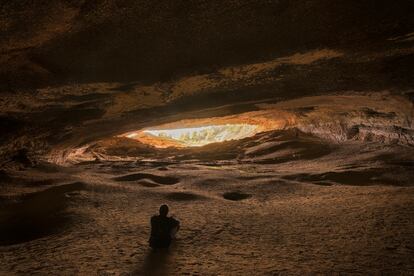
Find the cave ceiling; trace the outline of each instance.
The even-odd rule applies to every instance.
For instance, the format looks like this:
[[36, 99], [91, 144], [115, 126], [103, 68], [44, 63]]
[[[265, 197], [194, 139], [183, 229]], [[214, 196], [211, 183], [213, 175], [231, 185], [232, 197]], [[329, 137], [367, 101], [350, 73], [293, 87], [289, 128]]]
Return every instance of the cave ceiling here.
[[[375, 117], [378, 122], [386, 121], [388, 125], [404, 129], [407, 139], [412, 139], [412, 105], [414, 89], [414, 3], [410, 1], [332, 1], [328, 0], [220, 1], [82, 1], [0, 1], [0, 130], [1, 134], [0, 149], [4, 156], [20, 148], [27, 148], [34, 152], [49, 152], [51, 145], [69, 144], [78, 146], [106, 136], [117, 135], [145, 127], [189, 119], [229, 116], [251, 112], [265, 112], [269, 107], [280, 106], [284, 117], [297, 121], [303, 112], [312, 109], [313, 115], [319, 118], [332, 118], [334, 110], [341, 110], [343, 116], [355, 119], [359, 115]], [[358, 109], [353, 109], [349, 102], [357, 103]], [[302, 129], [307, 129], [300, 118]]]

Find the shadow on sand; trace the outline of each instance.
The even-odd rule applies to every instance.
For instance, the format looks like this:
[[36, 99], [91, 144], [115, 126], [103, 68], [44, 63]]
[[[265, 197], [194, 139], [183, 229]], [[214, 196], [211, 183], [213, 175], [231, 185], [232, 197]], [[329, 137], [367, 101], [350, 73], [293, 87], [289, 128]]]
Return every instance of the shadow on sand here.
[[169, 275], [170, 273], [171, 262], [173, 253], [173, 244], [170, 248], [162, 249], [149, 249], [149, 250], [145, 258], [142, 266], [137, 268], [131, 275], [141, 275], [156, 276]]
[[66, 184], [49, 188], [42, 191], [22, 196], [16, 203], [12, 199], [8, 202], [0, 202], [0, 246], [16, 244], [30, 241], [50, 235], [55, 234], [64, 229], [68, 226], [71, 218], [70, 213], [65, 209], [69, 203], [68, 193], [84, 190], [87, 184], [80, 182], [73, 182], [75, 183]]

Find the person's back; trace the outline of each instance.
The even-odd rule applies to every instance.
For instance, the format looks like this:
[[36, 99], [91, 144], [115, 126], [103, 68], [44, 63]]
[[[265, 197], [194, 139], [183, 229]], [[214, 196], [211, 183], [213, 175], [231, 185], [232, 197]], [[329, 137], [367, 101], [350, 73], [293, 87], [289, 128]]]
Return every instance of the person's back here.
[[169, 247], [170, 243], [171, 243], [172, 237], [178, 230], [179, 226], [179, 221], [178, 221], [171, 217], [167, 217], [168, 211], [168, 206], [163, 204], [160, 208], [160, 215], [156, 215], [151, 218], [151, 236], [149, 241], [151, 248], [165, 248]]

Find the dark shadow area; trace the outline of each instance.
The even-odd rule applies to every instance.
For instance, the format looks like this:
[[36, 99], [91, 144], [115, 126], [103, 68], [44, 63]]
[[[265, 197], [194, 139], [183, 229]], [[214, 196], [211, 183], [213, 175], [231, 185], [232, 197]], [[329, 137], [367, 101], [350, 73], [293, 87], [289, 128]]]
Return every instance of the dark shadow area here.
[[182, 192], [174, 192], [166, 194], [165, 198], [169, 200], [178, 201], [190, 201], [200, 199], [204, 198], [203, 197], [192, 193]]
[[23, 130], [26, 124], [27, 123], [22, 120], [11, 117], [10, 117], [2, 115], [0, 117], [0, 133], [3, 133], [0, 137], [0, 143], [3, 143], [7, 141], [11, 138], [13, 137], [12, 133], [18, 133]]
[[86, 184], [81, 182], [74, 182], [76, 183], [67, 184], [55, 187], [38, 192], [23, 196], [18, 202], [6, 202], [1, 204], [0, 215], [0, 245], [8, 245], [21, 243], [29, 241], [56, 233], [63, 229], [70, 221], [69, 215], [65, 210], [67, 206], [69, 198], [64, 194], [85, 189]]
[[164, 249], [150, 249], [146, 256], [144, 261], [142, 267], [137, 268], [134, 272], [133, 270], [132, 275], [160, 276], [165, 275], [169, 275], [169, 271], [168, 267], [171, 260], [172, 248], [168, 248]]
[[62, 96], [61, 98], [57, 99], [57, 102], [64, 101], [83, 102], [96, 102], [100, 100], [105, 100], [111, 97], [110, 95], [102, 93], [90, 93], [92, 94], [79, 95], [75, 95], [71, 94]]
[[89, 103], [81, 103], [70, 107], [58, 105], [52, 105], [48, 106], [43, 111], [31, 113], [31, 118], [35, 121], [39, 121], [45, 124], [50, 128], [58, 128], [63, 125], [80, 125], [86, 121], [100, 118], [105, 114], [105, 110], [93, 106]]
[[57, 184], [61, 181], [58, 179], [52, 179], [51, 178], [47, 179], [31, 180], [24, 182], [24, 184], [25, 186], [32, 187], [47, 186], [55, 184]]
[[[32, 1], [25, 0], [17, 4], [13, 1], [4, 1], [2, 14], [14, 14], [12, 22], [5, 20], [0, 47], [2, 54], [6, 57], [2, 62], [7, 65], [0, 72], [1, 86], [16, 87], [44, 86], [51, 83], [67, 83], [74, 80], [86, 83], [91, 82], [133, 81], [132, 85], [118, 86], [118, 90], [127, 90], [138, 81], [147, 82], [169, 79], [196, 71], [203, 73], [208, 72], [215, 68], [248, 63], [277, 55], [285, 55], [323, 46], [350, 50], [362, 48], [367, 45], [373, 47], [390, 37], [412, 32], [411, 11], [413, 7], [411, 1], [402, 1], [395, 3], [388, 1], [346, 1], [333, 4], [329, 0], [311, 1], [305, 5], [300, 0], [260, 1], [213, 1], [188, 3], [179, 1], [125, 1], [110, 4], [98, 1], [60, 1], [39, 5]], [[60, 10], [59, 16], [44, 21], [44, 14], [53, 14], [53, 10]], [[389, 62], [401, 63], [398, 59]], [[62, 35], [70, 30], [70, 35]], [[319, 14], [316, 21], [314, 14]], [[397, 67], [392, 63], [391, 68]]]
[[2, 183], [6, 184], [7, 182], [11, 181], [12, 178], [10, 176], [6, 171], [2, 170], [0, 170], [0, 184]]
[[[306, 134], [296, 129], [288, 129], [290, 130], [275, 131], [262, 134], [262, 143], [270, 142], [269, 146], [261, 147], [244, 155], [245, 160], [254, 160], [254, 163], [261, 164], [275, 164], [300, 160], [311, 160], [319, 158], [329, 154], [334, 150], [335, 146], [330, 145], [318, 138], [308, 134]], [[255, 147], [261, 144], [253, 140], [251, 147]]]
[[165, 176], [161, 176], [144, 173], [138, 173], [136, 174], [131, 174], [123, 176], [112, 178], [116, 181], [122, 182], [123, 181], [136, 181], [144, 179], [148, 179], [153, 181], [159, 184], [166, 185], [171, 185], [179, 183], [179, 179], [172, 177]]
[[401, 176], [404, 174], [408, 175], [409, 172], [404, 172], [401, 170], [391, 171], [390, 169], [380, 168], [373, 168], [371, 169], [355, 171], [328, 172], [320, 174], [305, 174], [307, 173], [286, 176], [282, 177], [285, 179], [298, 181], [311, 182], [314, 184], [323, 185], [339, 184], [348, 185], [362, 186], [375, 185], [382, 185], [405, 186], [409, 185], [411, 184], [397, 176]]
[[385, 112], [379, 112], [369, 108], [363, 108], [362, 111], [367, 117], [373, 118], [377, 118], [392, 119], [396, 117], [397, 115], [393, 112], [383, 113]]
[[239, 192], [227, 192], [223, 194], [223, 198], [228, 200], [237, 201], [249, 198], [253, 195], [249, 194], [247, 194]]

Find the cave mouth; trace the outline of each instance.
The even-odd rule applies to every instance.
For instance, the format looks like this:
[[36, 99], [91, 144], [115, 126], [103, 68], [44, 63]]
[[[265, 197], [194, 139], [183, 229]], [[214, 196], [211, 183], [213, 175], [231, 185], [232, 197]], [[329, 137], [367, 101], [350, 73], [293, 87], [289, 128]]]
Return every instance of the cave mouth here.
[[239, 140], [244, 138], [251, 137], [260, 132], [260, 128], [256, 125], [240, 123], [235, 124], [229, 124], [207, 125], [188, 127], [166, 128], [151, 128], [129, 133], [122, 136], [140, 141], [145, 144], [148, 144], [157, 148], [175, 147], [179, 148], [190, 147], [201, 147], [212, 143], [216, 143], [233, 140]]

